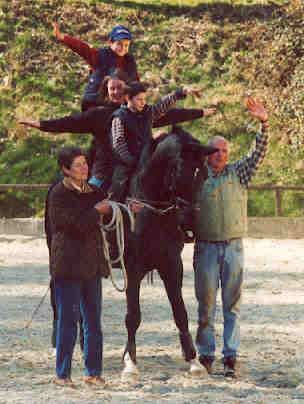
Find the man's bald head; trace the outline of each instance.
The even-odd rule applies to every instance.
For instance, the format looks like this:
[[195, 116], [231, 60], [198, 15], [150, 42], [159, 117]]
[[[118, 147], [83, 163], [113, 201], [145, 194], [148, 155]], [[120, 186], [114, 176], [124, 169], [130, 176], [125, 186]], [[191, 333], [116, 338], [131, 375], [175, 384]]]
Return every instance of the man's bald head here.
[[229, 158], [229, 143], [224, 137], [220, 136], [215, 136], [211, 138], [210, 138], [207, 145], [215, 147], [219, 150], [209, 156], [208, 157], [208, 163], [211, 167], [214, 172], [217, 173], [221, 172], [223, 170], [227, 163]]

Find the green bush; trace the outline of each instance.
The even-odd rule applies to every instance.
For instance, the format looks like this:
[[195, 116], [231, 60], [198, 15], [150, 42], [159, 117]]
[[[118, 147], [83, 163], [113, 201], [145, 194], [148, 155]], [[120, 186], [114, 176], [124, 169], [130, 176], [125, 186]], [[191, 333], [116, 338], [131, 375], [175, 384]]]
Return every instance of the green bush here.
[[[2, 182], [8, 184], [48, 184], [53, 182], [59, 175], [56, 162], [56, 153], [63, 143], [62, 141], [50, 140], [38, 135], [34, 135], [30, 137], [20, 140], [17, 142], [9, 141], [5, 144], [5, 148], [0, 155], [0, 169]], [[0, 192], [0, 217], [24, 217], [42, 213], [46, 191], [48, 189], [42, 190], [20, 190], [13, 188]]]
[[[218, 115], [184, 125], [195, 136], [205, 142], [209, 136], [221, 134], [232, 142], [232, 160], [246, 155], [255, 136], [246, 127], [251, 123], [242, 105], [242, 96], [248, 91], [262, 99], [270, 113], [271, 142], [264, 162], [254, 179], [255, 183], [302, 184], [302, 173], [296, 169], [297, 163], [303, 159], [304, 117], [304, 6], [301, 0], [252, 1], [248, 0], [231, 1], [167, 0], [141, 2], [86, 0], [14, 0], [9, 7], [7, 1], [0, 0], [0, 163], [2, 183], [34, 182], [38, 183], [49, 182], [56, 176], [54, 152], [64, 143], [71, 142], [87, 147], [90, 136], [41, 137], [36, 131], [23, 128], [16, 122], [21, 119], [51, 119], [79, 111], [81, 95], [87, 80], [88, 68], [80, 57], [56, 41], [52, 34], [51, 22], [58, 21], [63, 31], [78, 37], [95, 47], [106, 45], [100, 39], [117, 23], [127, 24], [135, 35], [132, 47], [138, 62], [140, 77], [152, 83], [151, 101], [183, 84], [194, 84], [203, 90], [202, 100], [185, 100], [184, 105], [188, 107], [205, 107], [217, 104]], [[0, 193], [2, 214], [5, 200], [7, 213], [15, 205], [14, 216], [23, 210], [35, 215], [43, 210], [43, 194], [19, 191]], [[274, 215], [274, 204], [271, 193], [250, 192], [249, 215]], [[284, 212], [289, 215], [302, 214], [302, 201], [297, 193], [284, 195]]]

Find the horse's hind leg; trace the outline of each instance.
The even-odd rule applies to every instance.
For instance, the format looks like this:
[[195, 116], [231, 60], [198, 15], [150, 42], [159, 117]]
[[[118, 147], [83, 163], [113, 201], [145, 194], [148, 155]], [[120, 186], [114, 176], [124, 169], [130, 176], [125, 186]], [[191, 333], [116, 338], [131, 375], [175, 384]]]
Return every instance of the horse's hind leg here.
[[136, 365], [136, 333], [141, 321], [141, 316], [139, 300], [141, 278], [132, 273], [128, 280], [128, 285], [126, 293], [127, 303], [127, 313], [125, 318], [125, 322], [128, 334], [128, 339], [126, 347], [123, 355], [124, 367], [122, 375], [127, 376], [131, 375], [138, 374], [138, 371]]

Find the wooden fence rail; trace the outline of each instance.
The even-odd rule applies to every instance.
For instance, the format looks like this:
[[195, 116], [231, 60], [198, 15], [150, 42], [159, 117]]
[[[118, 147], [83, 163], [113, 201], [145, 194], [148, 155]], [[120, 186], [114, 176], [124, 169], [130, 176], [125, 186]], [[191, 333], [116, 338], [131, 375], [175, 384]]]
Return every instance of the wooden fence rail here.
[[[292, 191], [304, 191], [304, 186], [298, 185], [284, 185], [262, 184], [258, 184], [256, 185], [250, 185], [248, 190], [269, 190], [275, 192], [275, 216], [282, 216], [282, 200], [281, 196], [282, 192], [291, 190]], [[51, 184], [0, 184], [0, 190], [13, 189], [27, 189], [31, 190], [38, 189], [43, 189], [48, 188]]]
[[0, 184], [0, 190], [13, 189], [44, 189], [48, 188], [51, 184]]
[[292, 191], [304, 191], [304, 186], [298, 185], [282, 185], [262, 184], [258, 184], [256, 185], [249, 185], [249, 190], [269, 190], [274, 192], [275, 194], [275, 216], [283, 216], [282, 207], [282, 200], [281, 196], [282, 192], [291, 190]]

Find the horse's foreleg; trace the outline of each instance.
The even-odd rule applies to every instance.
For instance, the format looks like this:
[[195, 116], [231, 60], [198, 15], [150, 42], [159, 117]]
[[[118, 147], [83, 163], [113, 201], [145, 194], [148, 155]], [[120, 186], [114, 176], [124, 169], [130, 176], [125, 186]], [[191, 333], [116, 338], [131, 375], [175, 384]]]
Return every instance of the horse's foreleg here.
[[195, 358], [196, 356], [196, 351], [193, 342], [192, 337], [189, 331], [185, 332], [180, 332], [179, 335], [180, 342], [183, 354], [183, 356], [187, 362], [188, 362]]
[[175, 322], [179, 330], [179, 334], [183, 355], [186, 361], [190, 361], [196, 357], [196, 353], [190, 332], [189, 333], [188, 317], [184, 302], [182, 295], [182, 287], [183, 269], [181, 260], [175, 260], [175, 262], [169, 262], [166, 271], [159, 271], [161, 278], [163, 281], [166, 289], [167, 295], [171, 305]]
[[191, 374], [196, 375], [207, 374], [206, 370], [200, 363], [197, 359], [196, 356], [196, 351], [194, 346], [192, 337], [189, 331], [188, 332], [182, 333], [180, 331], [179, 336], [181, 345], [184, 358], [189, 364], [189, 370]]
[[135, 277], [133, 273], [129, 279], [128, 277], [128, 287], [126, 292], [127, 304], [127, 313], [125, 318], [125, 322], [128, 334], [128, 339], [125, 350], [123, 356], [124, 368], [122, 374], [123, 377], [126, 377], [139, 374], [138, 370], [136, 366], [136, 332], [140, 324], [141, 320], [141, 315], [139, 301], [140, 287], [140, 283], [141, 279], [139, 277]]
[[166, 271], [160, 271], [160, 276], [164, 283], [169, 301], [171, 305], [175, 322], [179, 330], [179, 335], [183, 356], [186, 362], [189, 362], [190, 368], [190, 373], [195, 374], [202, 373], [204, 369], [196, 359], [196, 351], [194, 346], [192, 337], [189, 331], [188, 317], [182, 294], [182, 286], [183, 270], [182, 261], [178, 260], [173, 264], [168, 265]]

